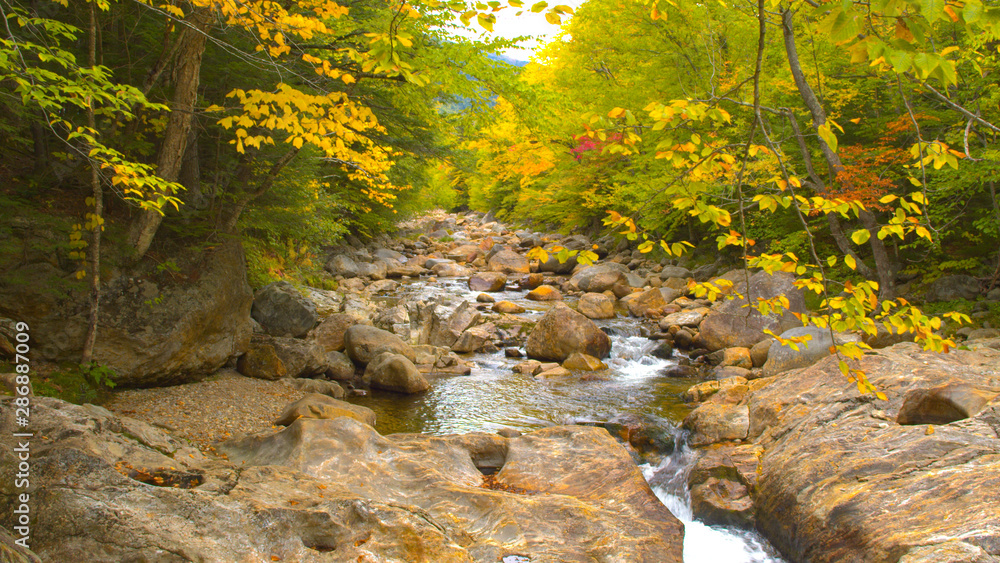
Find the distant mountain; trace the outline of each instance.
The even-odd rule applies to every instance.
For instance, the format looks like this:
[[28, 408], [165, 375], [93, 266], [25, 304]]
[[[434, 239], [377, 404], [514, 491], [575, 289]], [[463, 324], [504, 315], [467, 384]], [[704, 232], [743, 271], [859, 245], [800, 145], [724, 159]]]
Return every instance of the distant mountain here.
[[491, 54], [487, 56], [493, 60], [503, 62], [515, 67], [523, 67], [527, 65], [528, 61], [519, 60], [505, 55]]

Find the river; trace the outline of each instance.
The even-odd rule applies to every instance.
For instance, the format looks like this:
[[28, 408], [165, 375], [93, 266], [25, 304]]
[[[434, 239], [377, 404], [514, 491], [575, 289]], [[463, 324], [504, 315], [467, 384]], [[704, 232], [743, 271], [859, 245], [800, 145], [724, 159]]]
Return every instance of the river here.
[[[514, 372], [512, 368], [523, 359], [507, 358], [503, 352], [467, 355], [475, 364], [471, 375], [435, 379], [429, 392], [415, 396], [373, 391], [371, 395], [351, 399], [376, 411], [379, 433], [416, 432], [442, 435], [480, 431], [492, 432], [504, 428], [527, 431], [551, 425], [609, 421], [637, 416], [676, 444], [672, 452], [642, 466], [643, 473], [664, 505], [685, 524], [684, 555], [685, 563], [782, 563], [782, 558], [756, 531], [706, 525], [693, 519], [686, 478], [698, 454], [687, 446], [680, 423], [692, 407], [681, 400], [681, 393], [699, 380], [662, 377], [662, 370], [677, 360], [658, 359], [648, 354], [655, 343], [639, 335], [638, 322], [620, 314], [616, 319], [596, 322], [612, 337], [609, 378], [587, 381], [576, 378], [543, 381]], [[478, 293], [468, 290], [467, 278], [444, 278], [434, 282], [418, 281], [404, 285], [396, 294], [375, 299], [388, 306], [404, 298], [424, 300], [437, 297], [454, 307], [465, 299], [474, 303]], [[506, 291], [492, 294], [497, 301], [510, 300], [527, 308], [523, 316], [537, 321], [552, 304], [524, 300], [524, 291]]]

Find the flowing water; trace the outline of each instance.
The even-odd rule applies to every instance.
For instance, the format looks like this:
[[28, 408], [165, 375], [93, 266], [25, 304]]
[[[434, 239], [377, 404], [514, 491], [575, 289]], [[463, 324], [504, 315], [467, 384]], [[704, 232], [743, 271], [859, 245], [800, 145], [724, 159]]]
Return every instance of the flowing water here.
[[[351, 400], [376, 410], [379, 433], [412, 432], [446, 434], [496, 430], [504, 428], [528, 431], [556, 424], [610, 421], [614, 419], [639, 417], [679, 443], [673, 452], [654, 465], [643, 465], [643, 472], [657, 496], [685, 525], [684, 557], [686, 563], [779, 563], [783, 560], [756, 532], [726, 527], [708, 526], [693, 519], [686, 480], [697, 454], [685, 445], [683, 434], [677, 427], [691, 409], [681, 398], [681, 393], [698, 380], [671, 378], [660, 375], [661, 371], [676, 360], [664, 360], [647, 355], [655, 343], [638, 335], [637, 321], [620, 316], [613, 320], [597, 322], [612, 338], [609, 380], [584, 381], [577, 379], [539, 381], [511, 370], [521, 359], [506, 358], [502, 352], [466, 356], [476, 365], [470, 376], [455, 376], [436, 379], [427, 393], [411, 396], [373, 391], [371, 395]], [[474, 301], [477, 293], [468, 290], [467, 279], [457, 277], [430, 284], [420, 281], [405, 285], [395, 296], [375, 299], [388, 305], [404, 297], [426, 299], [438, 297], [457, 305], [463, 300]], [[526, 301], [521, 290], [491, 294], [498, 300], [511, 300], [527, 308], [524, 316], [537, 321], [552, 304]]]

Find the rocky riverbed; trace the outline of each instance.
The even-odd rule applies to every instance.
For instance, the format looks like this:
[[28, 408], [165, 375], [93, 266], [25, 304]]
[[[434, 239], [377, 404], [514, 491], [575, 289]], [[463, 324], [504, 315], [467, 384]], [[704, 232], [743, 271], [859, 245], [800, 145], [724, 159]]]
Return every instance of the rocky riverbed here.
[[[989, 330], [970, 334], [966, 349], [943, 355], [926, 353], [897, 335], [882, 334], [862, 364], [888, 401], [860, 395], [828, 356], [829, 333], [801, 328], [792, 313], [805, 311], [805, 301], [788, 276], [648, 260], [611, 240], [516, 231], [482, 216], [435, 214], [404, 225], [396, 237], [330, 248], [325, 268], [340, 286], [334, 291], [274, 283], [252, 294], [232, 277], [207, 326], [196, 326], [194, 307], [220, 290], [199, 289], [211, 277], [193, 276], [181, 286], [135, 275], [112, 300], [140, 299], [152, 283], [180, 304], [167, 312], [135, 307], [135, 314], [165, 328], [161, 339], [128, 328], [141, 319], [116, 316], [106, 348], [123, 386], [175, 383], [179, 386], [123, 391], [103, 408], [36, 399], [35, 549], [45, 560], [282, 561], [716, 561], [721, 554], [691, 543], [733, 545], [731, 561], [779, 561], [777, 555], [747, 530], [759, 530], [791, 561], [998, 561], [1000, 547], [1000, 343]], [[740, 298], [711, 303], [689, 294], [689, 282], [723, 279], [749, 300], [786, 295], [790, 311], [778, 317], [748, 313]], [[532, 247], [596, 250], [598, 265], [531, 261], [523, 254]], [[200, 260], [203, 268], [227, 277], [239, 251], [227, 246]], [[815, 344], [798, 351], [770, 341], [763, 329], [788, 336], [810, 334]], [[64, 353], [65, 329], [37, 347], [55, 359]], [[3, 464], [13, 463], [12, 444], [3, 443]]]

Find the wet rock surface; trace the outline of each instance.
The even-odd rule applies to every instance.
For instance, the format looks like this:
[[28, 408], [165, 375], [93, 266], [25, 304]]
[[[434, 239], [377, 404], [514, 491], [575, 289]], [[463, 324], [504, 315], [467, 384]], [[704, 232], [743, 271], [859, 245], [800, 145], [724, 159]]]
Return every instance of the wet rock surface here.
[[[80, 407], [49, 398], [36, 400], [37, 433], [47, 437], [32, 454], [38, 475], [33, 495], [36, 518], [32, 545], [42, 560], [85, 561], [229, 561], [237, 553], [248, 560], [351, 561], [375, 555], [384, 562], [498, 561], [512, 554], [539, 561], [622, 560], [642, 562], [681, 562], [682, 525], [659, 503], [626, 451], [601, 428], [556, 427], [511, 438], [485, 434], [434, 437], [418, 435], [381, 436], [353, 418], [318, 419], [298, 418], [287, 429], [245, 439], [228, 447], [231, 461], [210, 459], [152, 426], [90, 406]], [[11, 437], [2, 436], [4, 464], [11, 462]], [[10, 495], [0, 497], [4, 518], [11, 514]]]

